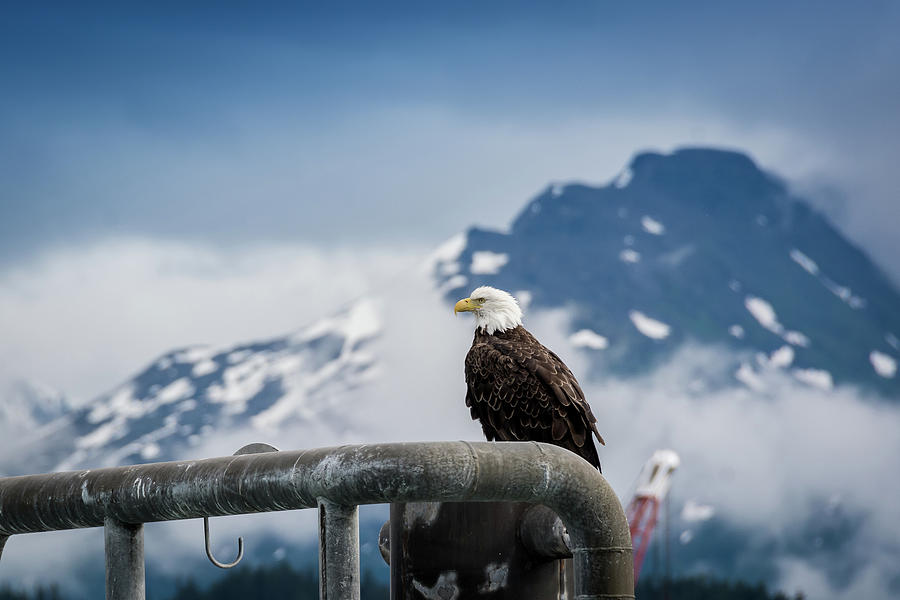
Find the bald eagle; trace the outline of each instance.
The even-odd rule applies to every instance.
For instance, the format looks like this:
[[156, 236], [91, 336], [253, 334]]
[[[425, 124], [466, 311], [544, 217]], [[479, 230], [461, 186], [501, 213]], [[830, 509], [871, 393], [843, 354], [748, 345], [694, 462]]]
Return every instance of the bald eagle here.
[[606, 444], [596, 428], [596, 420], [574, 375], [558, 356], [544, 346], [522, 326], [522, 312], [515, 298], [507, 292], [483, 285], [472, 291], [471, 296], [456, 302], [454, 313], [470, 312], [474, 314], [476, 327], [473, 343], [465, 359], [466, 401], [473, 419], [479, 420], [488, 441], [534, 441], [550, 443], [567, 449], [579, 455], [599, 470], [601, 466], [592, 433], [601, 444]]

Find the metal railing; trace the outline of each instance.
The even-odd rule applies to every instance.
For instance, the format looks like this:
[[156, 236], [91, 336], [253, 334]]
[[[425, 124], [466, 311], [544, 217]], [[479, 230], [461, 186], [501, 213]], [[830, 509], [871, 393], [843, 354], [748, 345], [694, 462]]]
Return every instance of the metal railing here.
[[557, 513], [565, 525], [574, 565], [576, 599], [633, 598], [631, 540], [623, 508], [605, 479], [585, 461], [560, 447], [537, 443], [438, 442], [361, 445], [277, 452], [4, 478], [0, 479], [0, 554], [9, 535], [101, 526], [105, 527], [106, 591], [108, 600], [143, 600], [144, 595], [143, 523], [318, 507], [320, 518], [320, 597], [325, 600], [359, 600], [360, 590], [358, 526], [358, 505], [400, 502], [526, 502], [545, 505]]

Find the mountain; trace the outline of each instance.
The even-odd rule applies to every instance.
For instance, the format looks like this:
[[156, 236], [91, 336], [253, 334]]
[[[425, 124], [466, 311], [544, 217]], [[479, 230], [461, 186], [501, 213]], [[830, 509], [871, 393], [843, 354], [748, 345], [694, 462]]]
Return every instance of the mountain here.
[[[673, 524], [679, 570], [778, 580], [785, 563], [825, 575], [828, 585], [847, 586], [872, 563], [872, 552], [898, 557], [888, 529], [871, 525], [883, 517], [885, 490], [895, 478], [885, 478], [872, 499], [865, 481], [852, 493], [834, 488], [852, 475], [850, 468], [830, 470], [843, 456], [865, 476], [871, 452], [853, 453], [863, 434], [876, 422], [849, 410], [843, 390], [859, 388], [886, 399], [874, 412], [897, 405], [900, 394], [897, 359], [900, 354], [900, 295], [876, 265], [808, 203], [740, 152], [689, 148], [669, 154], [641, 153], [608, 186], [552, 185], [527, 203], [505, 232], [472, 227], [440, 247], [427, 263], [427, 292], [394, 283], [391, 297], [363, 299], [308, 327], [280, 337], [219, 348], [179, 348], [158, 357], [136, 375], [74, 411], [55, 392], [18, 391], [0, 404], [0, 420], [33, 431], [0, 456], [0, 473], [14, 474], [210, 456], [211, 442], [266, 441], [289, 426], [292, 447], [324, 445], [374, 427], [373, 417], [392, 422], [391, 436], [420, 436], [429, 411], [448, 420], [446, 435], [458, 435], [448, 419], [458, 416], [469, 424], [462, 397], [462, 358], [471, 336], [450, 314], [451, 303], [482, 283], [510, 290], [527, 306], [526, 326], [544, 310], [564, 309], [567, 341], [590, 360], [591, 373], [578, 373], [582, 383], [611, 372], [616, 382], [637, 382], [639, 399], [651, 388], [645, 384], [685, 348], [714, 348], [728, 365], [723, 371], [690, 375], [693, 405], [678, 398], [686, 420], [646, 431], [632, 420], [683, 418], [626, 402], [597, 402], [604, 418], [629, 426], [629, 436], [655, 435], [647, 444], [667, 443], [673, 429], [705, 414], [720, 420], [700, 423], [701, 432], [712, 440], [684, 466], [700, 484], [677, 493]], [[770, 424], [765, 412], [793, 400], [768, 387], [773, 375], [808, 388], [814, 402], [775, 418], [795, 418], [785, 432], [768, 432], [779, 452], [793, 452], [809, 421], [827, 432], [820, 410], [838, 407], [851, 417], [850, 428], [821, 450], [827, 466], [815, 454], [793, 488], [794, 472], [772, 477], [769, 500], [785, 488], [799, 517], [784, 527], [737, 522], [728, 489], [748, 485], [732, 457], [743, 452], [717, 431], [741, 430], [743, 414], [751, 410], [756, 423]], [[740, 389], [740, 396], [727, 396], [742, 413], [700, 413], [720, 389]], [[647, 451], [644, 443], [616, 445], [612, 436], [605, 456], [639, 465], [646, 457], [625, 454]], [[877, 459], [889, 469], [897, 454], [887, 451]], [[884, 569], [890, 577], [900, 578], [894, 567]], [[766, 465], [763, 478], [777, 470]], [[429, 312], [415, 304], [428, 301]]]
[[[845, 383], [859, 384], [895, 400], [900, 398], [897, 368], [900, 296], [877, 266], [806, 202], [791, 195], [786, 185], [737, 152], [690, 148], [669, 154], [639, 153], [609, 186], [552, 185], [528, 203], [505, 232], [473, 227], [435, 251], [429, 267], [438, 290], [449, 303], [483, 283], [510, 290], [532, 309], [566, 308], [571, 316], [570, 342], [589, 356], [596, 368], [630, 376], [649, 371], [687, 341], [727, 346], [740, 358], [720, 380], [707, 373], [699, 387], [743, 385], [765, 394], [764, 372], [782, 370], [805, 384], [825, 389]], [[73, 412], [60, 393], [21, 383], [0, 405], [0, 423], [36, 432], [23, 443], [31, 460], [0, 456], [0, 472], [19, 473], [183, 458], [214, 434], [249, 428], [261, 434], [301, 421], [340, 432], [349, 426], [334, 406], [343, 392], [365, 384], [377, 376], [377, 345], [383, 329], [374, 299], [358, 301], [335, 315], [289, 335], [225, 348], [195, 347], [171, 350], [118, 387]]]
[[589, 352], [598, 366], [628, 375], [641, 371], [667, 357], [684, 341], [723, 345], [755, 357], [735, 366], [734, 377], [752, 387], [760, 387], [759, 372], [767, 368], [785, 369], [802, 382], [826, 389], [845, 383], [855, 383], [900, 400], [897, 358], [900, 347], [900, 295], [882, 271], [808, 202], [794, 196], [781, 180], [761, 170], [743, 153], [705, 149], [683, 149], [668, 155], [647, 152], [636, 156], [627, 169], [606, 186], [552, 185], [526, 205], [506, 232], [474, 227], [445, 245], [434, 267], [434, 275], [449, 301], [484, 283], [516, 292], [534, 308], [569, 308], [574, 314], [571, 342]]
[[265, 435], [266, 431], [301, 421], [314, 423], [316, 427], [341, 431], [349, 425], [333, 408], [333, 396], [366, 382], [374, 373], [374, 357], [366, 347], [379, 334], [380, 326], [373, 302], [361, 300], [340, 312], [290, 335], [225, 348], [195, 347], [177, 349], [163, 355], [131, 379], [83, 407], [58, 418], [23, 443], [33, 450], [24, 454], [32, 458], [23, 462], [20, 454], [0, 458], [0, 470], [12, 474], [172, 460], [190, 455], [190, 448], [202, 444], [209, 436], [249, 427]]

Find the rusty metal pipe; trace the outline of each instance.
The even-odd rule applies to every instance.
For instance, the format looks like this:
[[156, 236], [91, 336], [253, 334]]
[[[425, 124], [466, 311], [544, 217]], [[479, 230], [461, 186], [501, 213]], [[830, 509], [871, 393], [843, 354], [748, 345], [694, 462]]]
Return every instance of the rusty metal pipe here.
[[344, 506], [378, 503], [436, 501], [519, 501], [545, 504], [561, 516], [569, 534], [576, 575], [576, 599], [585, 600], [596, 598], [633, 598], [633, 585], [630, 535], [622, 506], [602, 475], [577, 456], [558, 447], [539, 443], [438, 442], [361, 445], [248, 455], [6, 478], [0, 479], [0, 535], [102, 526], [107, 517], [128, 524], [317, 507], [319, 498]]

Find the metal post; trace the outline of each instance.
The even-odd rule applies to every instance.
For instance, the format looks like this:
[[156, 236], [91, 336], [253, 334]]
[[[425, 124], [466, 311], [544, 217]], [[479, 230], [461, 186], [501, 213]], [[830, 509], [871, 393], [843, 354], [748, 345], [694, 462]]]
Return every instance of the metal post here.
[[108, 518], [104, 521], [106, 577], [106, 600], [145, 600], [145, 576], [143, 530], [143, 524], [126, 524], [112, 518]]
[[359, 526], [357, 506], [344, 506], [320, 497], [318, 501], [319, 519], [319, 573], [320, 600], [360, 600]]
[[477, 502], [473, 503], [446, 502], [442, 503], [395, 503], [391, 505], [391, 600], [405, 600], [488, 597], [494, 600], [557, 600], [560, 588], [559, 561], [532, 552], [518, 539], [522, 515], [534, 507], [530, 504], [506, 502], [500, 503]]

